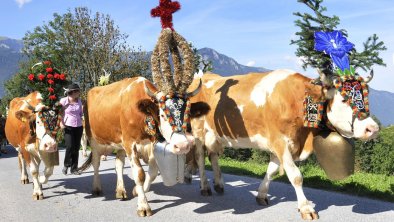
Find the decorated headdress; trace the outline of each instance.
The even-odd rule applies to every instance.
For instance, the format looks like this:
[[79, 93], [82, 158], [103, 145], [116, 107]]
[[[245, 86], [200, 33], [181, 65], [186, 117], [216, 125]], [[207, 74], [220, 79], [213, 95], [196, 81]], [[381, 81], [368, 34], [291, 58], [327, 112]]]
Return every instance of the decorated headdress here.
[[347, 40], [340, 31], [335, 30], [331, 32], [315, 32], [315, 50], [322, 51], [330, 56], [335, 68], [334, 69], [337, 75], [334, 81], [334, 87], [338, 90], [354, 111], [356, 118], [363, 119], [369, 116], [368, 88], [367, 83], [371, 80], [372, 76], [365, 80], [355, 72], [355, 69], [351, 66], [348, 53], [354, 48], [354, 44], [348, 41]]
[[51, 107], [55, 105], [62, 93], [63, 87], [67, 85], [66, 75], [53, 66], [52, 62], [48, 61], [43, 61], [45, 62], [40, 62], [33, 65], [31, 69], [31, 73], [27, 76], [29, 85], [32, 90], [40, 92], [43, 98], [42, 103], [47, 106]]
[[[153, 51], [151, 59], [153, 80], [157, 87], [166, 94], [173, 94], [184, 95], [192, 81], [195, 68], [194, 65], [194, 54], [187, 41], [179, 34], [174, 30], [172, 20], [172, 14], [181, 8], [180, 3], [176, 1], [174, 3], [170, 0], [160, 0], [160, 5], [151, 10], [152, 17], [161, 17], [162, 30], [157, 43]], [[172, 57], [173, 67], [173, 74], [169, 60], [169, 53]]]
[[[355, 45], [347, 40], [340, 31], [335, 30], [330, 32], [323, 32], [319, 31], [314, 33], [315, 41], [314, 49], [317, 51], [322, 52], [326, 55], [330, 56], [332, 62], [331, 66], [333, 69], [333, 73], [328, 78], [322, 71], [318, 70], [320, 75], [320, 80], [325, 81], [329, 86], [332, 85], [340, 92], [344, 99], [350, 105], [353, 110], [353, 118], [363, 119], [369, 116], [369, 111], [368, 88], [367, 83], [373, 78], [373, 71], [371, 76], [364, 79], [356, 73], [354, 67], [351, 66], [348, 53], [350, 53]], [[313, 127], [317, 128], [322, 121], [325, 101], [324, 100], [318, 101], [313, 101], [312, 97], [307, 94], [304, 103], [304, 125], [308, 127]]]

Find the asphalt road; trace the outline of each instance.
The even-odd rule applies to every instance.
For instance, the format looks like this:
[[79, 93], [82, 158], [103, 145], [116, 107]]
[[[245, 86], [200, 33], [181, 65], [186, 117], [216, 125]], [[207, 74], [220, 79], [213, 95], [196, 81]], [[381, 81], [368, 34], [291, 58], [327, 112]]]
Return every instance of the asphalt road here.
[[[194, 177], [191, 185], [181, 184], [171, 187], [165, 187], [162, 183], [159, 175], [147, 196], [149, 202], [154, 214], [148, 218], [139, 218], [136, 213], [137, 198], [133, 198], [123, 201], [115, 199], [116, 174], [114, 168], [115, 162], [113, 156], [109, 156], [107, 161], [102, 161], [100, 170], [104, 193], [103, 197], [94, 197], [90, 194], [92, 181], [92, 167], [80, 176], [69, 175], [65, 177], [61, 172], [62, 165], [56, 167], [53, 175], [47, 184], [43, 185], [44, 200], [38, 201], [32, 200], [32, 183], [25, 185], [21, 185], [16, 153], [12, 147], [7, 147], [9, 154], [0, 156], [0, 221], [93, 221], [190, 221], [241, 222], [254, 221], [302, 221], [298, 212], [294, 189], [288, 184], [273, 182], [270, 188], [270, 206], [264, 207], [257, 205], [255, 201], [256, 191], [261, 180], [253, 178], [229, 175], [225, 173], [225, 195], [219, 195], [214, 192], [212, 197], [200, 197], [198, 177]], [[385, 202], [314, 189], [304, 188], [305, 194], [315, 205], [320, 217], [319, 221], [352, 221], [356, 222], [369, 221], [394, 221], [394, 203]], [[131, 172], [129, 163], [126, 163], [125, 177], [126, 189], [130, 198], [134, 182], [130, 178]], [[60, 163], [64, 156], [64, 151], [60, 150]], [[212, 179], [212, 174], [208, 171], [208, 177]], [[84, 161], [81, 156], [80, 164]]]

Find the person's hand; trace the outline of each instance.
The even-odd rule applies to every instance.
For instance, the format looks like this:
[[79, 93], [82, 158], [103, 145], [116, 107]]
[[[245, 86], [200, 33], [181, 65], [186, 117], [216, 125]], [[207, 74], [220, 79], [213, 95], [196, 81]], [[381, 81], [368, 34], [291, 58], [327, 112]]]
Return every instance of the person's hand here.
[[63, 122], [60, 122], [60, 128], [63, 129], [65, 128], [65, 126]]

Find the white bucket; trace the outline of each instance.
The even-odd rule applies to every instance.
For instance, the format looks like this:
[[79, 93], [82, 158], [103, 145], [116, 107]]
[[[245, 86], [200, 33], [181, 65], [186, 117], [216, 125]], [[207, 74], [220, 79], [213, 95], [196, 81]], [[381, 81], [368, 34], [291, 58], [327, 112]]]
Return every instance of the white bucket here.
[[159, 168], [160, 173], [163, 179], [164, 186], [173, 186], [179, 183], [184, 183], [184, 171], [186, 156], [186, 154], [178, 155], [175, 154], [166, 149], [168, 144], [166, 141], [161, 143], [156, 143], [154, 146], [154, 154], [156, 162]]

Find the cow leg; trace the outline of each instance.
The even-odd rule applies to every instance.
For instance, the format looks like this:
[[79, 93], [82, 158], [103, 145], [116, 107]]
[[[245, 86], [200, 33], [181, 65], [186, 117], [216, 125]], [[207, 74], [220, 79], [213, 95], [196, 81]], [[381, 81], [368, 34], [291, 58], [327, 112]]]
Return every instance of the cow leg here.
[[288, 146], [286, 146], [284, 151], [282, 161], [283, 159], [283, 164], [284, 170], [285, 170], [289, 180], [295, 189], [298, 203], [298, 208], [300, 212], [303, 219], [307, 220], [311, 220], [318, 219], [318, 215], [315, 211], [313, 206], [312, 205], [307, 199], [304, 194], [302, 187], [303, 178], [299, 169], [295, 164], [291, 154], [289, 150]]
[[18, 151], [18, 158], [19, 166], [21, 173], [21, 183], [24, 184], [29, 184], [29, 182], [26, 166], [26, 162], [24, 158], [23, 157], [22, 153]]
[[124, 200], [127, 199], [127, 195], [126, 190], [124, 184], [123, 176], [123, 172], [125, 160], [125, 154], [126, 156], [125, 150], [121, 149], [123, 150], [117, 150], [116, 158], [115, 163], [116, 161], [116, 169], [117, 179], [116, 194], [116, 198]]
[[132, 146], [131, 162], [133, 177], [136, 185], [135, 186], [133, 192], [133, 194], [138, 196], [137, 211], [138, 216], [143, 217], [147, 216], [151, 216], [153, 214], [149, 205], [148, 204], [146, 196], [143, 187], [145, 179], [145, 173], [141, 165], [136, 145], [134, 143]]
[[145, 181], [144, 184], [144, 191], [145, 193], [149, 191], [152, 183], [154, 181], [158, 174], [158, 167], [153, 155], [152, 154], [149, 158], [148, 165], [148, 172], [146, 175]]
[[223, 179], [219, 165], [219, 157], [218, 153], [214, 152], [213, 152], [209, 154], [209, 158], [211, 163], [214, 175], [214, 187], [215, 191], [219, 194], [223, 194], [224, 192], [224, 183]]
[[45, 174], [41, 176], [40, 175], [39, 180], [40, 184], [45, 184], [47, 183], [49, 178], [53, 173], [54, 166], [49, 166], [45, 165], [45, 168], [43, 173]]
[[272, 153], [271, 157], [266, 173], [266, 174], [258, 189], [258, 193], [256, 199], [257, 203], [260, 205], [264, 205], [264, 206], [268, 205], [268, 200], [267, 196], [269, 188], [270, 183], [272, 180], [274, 175], [278, 172], [280, 165], [279, 159], [274, 155]]
[[92, 194], [97, 196], [101, 196], [102, 194], [102, 190], [100, 177], [99, 173], [100, 161], [100, 156], [101, 154], [99, 146], [93, 147], [92, 145], [92, 151], [91, 149], [92, 155], [92, 164], [94, 169], [93, 184]]
[[207, 179], [205, 168], [205, 154], [202, 142], [201, 141], [196, 139], [195, 142], [196, 143], [195, 146], [196, 150], [195, 151], [196, 160], [199, 171], [200, 179], [200, 192], [202, 196], [211, 196], [212, 194], [212, 192]]
[[32, 155], [31, 154], [30, 170], [31, 176], [32, 174], [33, 184], [33, 196], [32, 194], [33, 200], [41, 200], [43, 199], [43, 195], [41, 185], [38, 178], [39, 174], [39, 168], [40, 160], [38, 156]]

